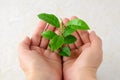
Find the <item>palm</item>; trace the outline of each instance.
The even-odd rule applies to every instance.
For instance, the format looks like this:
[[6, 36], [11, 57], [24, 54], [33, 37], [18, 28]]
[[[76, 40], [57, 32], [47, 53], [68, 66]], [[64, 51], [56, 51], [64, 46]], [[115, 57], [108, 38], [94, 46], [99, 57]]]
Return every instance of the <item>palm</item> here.
[[78, 56], [77, 53], [79, 52], [75, 53], [75, 52], [79, 50], [77, 49], [75, 50], [71, 50], [71, 55], [72, 53], [71, 57], [68, 58], [66, 57], [63, 58], [64, 64], [63, 64], [65, 69], [66, 69], [70, 68], [73, 64], [73, 62], [74, 64]]
[[[64, 77], [66, 80], [66, 77], [70, 76], [70, 74], [73, 70], [74, 69], [78, 67], [80, 64], [79, 63], [80, 61], [78, 58], [81, 51], [78, 49], [73, 49], [75, 50], [71, 50], [71, 55], [72, 53], [71, 57], [68, 58], [64, 57], [63, 59], [64, 63], [63, 64], [64, 68], [63, 66]], [[77, 65], [77, 66], [76, 67], [76, 65]], [[78, 64], [79, 64], [79, 65], [78, 65]]]
[[[28, 54], [31, 54], [23, 57], [26, 57], [24, 59], [20, 59], [24, 61], [21, 61], [27, 63], [23, 66], [25, 66], [25, 70], [33, 70], [30, 68], [33, 68], [38, 71], [42, 71], [40, 70], [51, 72], [55, 72], [53, 71], [58, 72], [62, 71], [61, 70], [61, 62], [60, 58], [59, 58], [56, 56], [54, 55], [57, 53], [51, 53], [50, 50], [45, 49], [37, 47], [34, 47], [31, 51], [30, 50]], [[30, 63], [32, 64], [29, 64]]]

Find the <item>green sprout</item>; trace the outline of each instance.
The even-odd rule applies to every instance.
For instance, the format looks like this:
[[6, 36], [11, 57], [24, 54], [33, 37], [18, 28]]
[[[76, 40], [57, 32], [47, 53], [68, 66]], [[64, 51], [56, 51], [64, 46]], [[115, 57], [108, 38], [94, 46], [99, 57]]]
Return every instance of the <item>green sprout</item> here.
[[41, 35], [45, 38], [49, 39], [50, 41], [49, 46], [52, 52], [56, 51], [57, 50], [59, 51], [59, 55], [62, 56], [69, 56], [71, 55], [70, 48], [68, 46], [69, 44], [76, 43], [74, 42], [78, 39], [76, 37], [71, 34], [73, 33], [77, 30], [88, 30], [90, 29], [88, 25], [82, 20], [77, 18], [78, 19], [73, 19], [68, 22], [66, 26], [65, 27], [62, 21], [62, 27], [60, 27], [60, 23], [58, 18], [53, 14], [42, 13], [38, 15], [39, 18], [44, 21], [48, 23], [49, 24], [50, 24], [54, 27], [59, 28], [57, 29], [61, 32], [60, 33], [59, 35], [55, 33], [56, 32], [50, 30], [44, 31]]

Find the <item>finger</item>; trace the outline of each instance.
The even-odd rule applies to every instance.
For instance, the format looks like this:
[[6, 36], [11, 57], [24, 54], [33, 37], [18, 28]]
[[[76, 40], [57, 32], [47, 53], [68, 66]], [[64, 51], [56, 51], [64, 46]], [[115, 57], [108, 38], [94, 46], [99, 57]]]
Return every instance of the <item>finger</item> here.
[[79, 35], [80, 36], [82, 41], [84, 44], [90, 42], [89, 35], [88, 31], [84, 30], [80, 31], [80, 30], [77, 31]]
[[26, 37], [19, 45], [18, 49], [21, 53], [22, 52], [30, 50], [31, 41], [29, 37]]
[[63, 20], [63, 24], [66, 26], [69, 21], [69, 19], [68, 18], [64, 18]]
[[79, 17], [73, 16], [72, 15], [71, 20], [73, 19], [77, 19]]
[[75, 45], [77, 49], [81, 46], [83, 45], [81, 44], [83, 44], [81, 39], [77, 32], [74, 32], [73, 35], [75, 36], [77, 40], [75, 41]]
[[[71, 44], [69, 46], [71, 50], [71, 56], [70, 57], [63, 57], [63, 61], [66, 61], [70, 59], [72, 59], [75, 58], [77, 54], [75, 53], [73, 51], [77, 51], [72, 49], [74, 49], [77, 48], [75, 47], [75, 44]], [[64, 25], [66, 26], [69, 21], [69, 19], [68, 18], [65, 18], [63, 20]], [[77, 37], [76, 37], [77, 38]], [[72, 51], [73, 50], [73, 51]]]
[[100, 36], [99, 38], [93, 30], [90, 34], [90, 37], [91, 45], [94, 49], [95, 48], [99, 49], [102, 48], [102, 39], [101, 41]]
[[[58, 56], [58, 51], [57, 50], [54, 52], [52, 52], [49, 46], [47, 46], [47, 50], [45, 50], [44, 55], [49, 58], [52, 58], [53, 60], [57, 60], [61, 61], [59, 54]], [[53, 31], [58, 35], [60, 34], [59, 30], [56, 28], [55, 30], [55, 27]], [[49, 44], [49, 43], [48, 42], [48, 44]]]
[[[48, 39], [44, 38], [41, 39], [40, 47], [46, 49], [48, 47], [49, 41]], [[48, 30], [54, 31], [55, 27], [54, 27], [50, 25], [49, 25], [47, 29], [46, 28], [46, 32]]]
[[71, 50], [76, 49], [76, 48], [75, 44], [69, 44], [70, 51]]
[[39, 25], [36, 29], [31, 39], [32, 39], [32, 45], [34, 46], [38, 46], [40, 43], [41, 38], [41, 34], [45, 28], [47, 24], [45, 23], [47, 22], [41, 21], [40, 21]]
[[[63, 21], [64, 25], [66, 26], [66, 25], [69, 21], [69, 19], [68, 18], [64, 18]], [[69, 44], [69, 46], [71, 50], [76, 48], [75, 45], [76, 44]]]
[[[54, 31], [58, 36], [60, 33], [60, 31], [56, 28], [55, 27]], [[47, 49], [50, 50], [50, 48], [51, 47], [47, 46]], [[48, 44], [49, 44], [49, 43], [48, 42]]]
[[55, 32], [58, 36], [60, 33], [61, 32], [57, 29], [55, 29]]
[[[76, 31], [78, 32], [80, 37], [81, 37], [83, 43], [87, 43], [91, 40], [89, 40], [89, 35], [88, 31], [84, 31], [86, 30], [82, 31], [78, 30]], [[76, 16], [72, 16], [71, 19], [76, 19], [77, 17]]]
[[[77, 41], [75, 42], [75, 46], [78, 48], [83, 44], [81, 39], [77, 31], [72, 34], [77, 38]], [[72, 16], [71, 19], [72, 21], [72, 19], [76, 19], [77, 17], [76, 16]]]

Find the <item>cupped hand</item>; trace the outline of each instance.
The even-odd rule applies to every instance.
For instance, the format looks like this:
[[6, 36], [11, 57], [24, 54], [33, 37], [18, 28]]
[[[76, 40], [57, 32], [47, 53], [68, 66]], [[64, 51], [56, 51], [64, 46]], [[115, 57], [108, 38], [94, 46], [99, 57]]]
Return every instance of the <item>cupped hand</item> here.
[[20, 65], [26, 75], [27, 80], [60, 80], [62, 77], [62, 70], [61, 59], [57, 52], [52, 53], [48, 47], [48, 45], [49, 41], [47, 39], [43, 38], [42, 39], [41, 33], [45, 30], [50, 30], [54, 31], [56, 29], [50, 25], [46, 24], [45, 22], [41, 21], [38, 28], [35, 31], [31, 39], [28, 37], [27, 37], [20, 43], [19, 48], [19, 57]]
[[[64, 57], [63, 60], [63, 70], [64, 80], [95, 80], [96, 78], [96, 72], [102, 60], [102, 42], [100, 38], [96, 35], [94, 31], [93, 30], [90, 34], [88, 31], [77, 31], [73, 34], [77, 39], [77, 40], [74, 44], [70, 44], [69, 46], [71, 50], [71, 54], [73, 54], [69, 57]], [[66, 25], [69, 20], [68, 18], [65, 18], [63, 21], [64, 24]], [[70, 19], [73, 19], [78, 18], [74, 16]]]

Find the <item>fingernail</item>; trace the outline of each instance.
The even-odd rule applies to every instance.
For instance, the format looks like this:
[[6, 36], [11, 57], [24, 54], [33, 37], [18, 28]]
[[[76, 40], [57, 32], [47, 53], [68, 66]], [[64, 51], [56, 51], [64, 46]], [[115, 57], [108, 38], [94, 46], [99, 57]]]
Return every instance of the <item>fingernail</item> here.
[[71, 19], [77, 19], [79, 17], [73, 16], [72, 15]]
[[90, 32], [95, 35], [96, 35], [95, 31]]
[[26, 36], [25, 39], [28, 39], [28, 36]]

